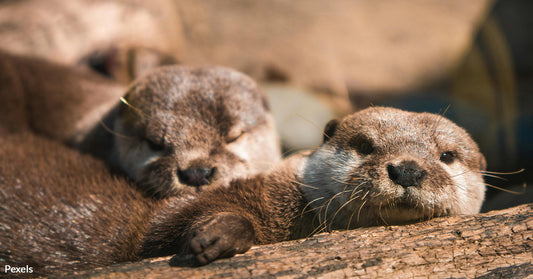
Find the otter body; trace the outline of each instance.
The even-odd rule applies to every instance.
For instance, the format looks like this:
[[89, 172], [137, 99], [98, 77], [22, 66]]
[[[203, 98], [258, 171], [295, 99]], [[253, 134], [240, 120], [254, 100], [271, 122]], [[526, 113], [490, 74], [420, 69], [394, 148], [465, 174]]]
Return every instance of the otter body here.
[[112, 176], [104, 164], [88, 155], [81, 154], [56, 142], [29, 134], [22, 133], [0, 137], [0, 238], [0, 257], [2, 265], [19, 266], [29, 265], [34, 268], [32, 276], [44, 275], [56, 272], [80, 268], [87, 268], [135, 259], [135, 244], [143, 231], [147, 218], [156, 204], [144, 196], [123, 178]]

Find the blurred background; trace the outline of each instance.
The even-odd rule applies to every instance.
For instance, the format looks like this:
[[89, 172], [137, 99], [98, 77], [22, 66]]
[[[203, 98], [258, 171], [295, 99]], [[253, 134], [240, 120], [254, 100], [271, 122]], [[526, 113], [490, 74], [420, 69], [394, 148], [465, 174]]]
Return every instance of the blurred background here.
[[[323, 127], [327, 121], [372, 105], [384, 105], [415, 111], [442, 113], [469, 131], [480, 146], [487, 159], [489, 171], [510, 173], [525, 169], [517, 174], [499, 175], [506, 180], [487, 177], [486, 182], [498, 187], [523, 191], [523, 186], [532, 183], [533, 151], [533, 40], [531, 31], [533, 27], [533, 0], [447, 0], [349, 0], [328, 1], [322, 0], [291, 1], [218, 0], [2, 0], [0, 4], [0, 48], [13, 53], [37, 57], [99, 73], [115, 81], [126, 84], [155, 67], [174, 63], [191, 65], [210, 64], [224, 65], [242, 71], [257, 80], [270, 97], [285, 151], [289, 152], [320, 145]], [[533, 202], [533, 191], [530, 186], [523, 195], [511, 194], [489, 187], [484, 210], [503, 208], [519, 203]]]

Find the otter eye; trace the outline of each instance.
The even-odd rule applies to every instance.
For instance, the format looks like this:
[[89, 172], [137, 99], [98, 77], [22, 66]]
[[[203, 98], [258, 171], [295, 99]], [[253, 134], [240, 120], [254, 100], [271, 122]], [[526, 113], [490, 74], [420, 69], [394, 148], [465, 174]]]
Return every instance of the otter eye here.
[[369, 139], [364, 136], [354, 138], [351, 142], [350, 145], [356, 149], [359, 153], [363, 155], [367, 155], [371, 154], [374, 150], [374, 147], [372, 143]]
[[239, 131], [239, 132], [232, 134], [228, 134], [226, 141], [227, 143], [231, 143], [237, 141], [244, 133], [244, 131]]
[[149, 139], [145, 138], [145, 140], [147, 143], [150, 149], [152, 149], [154, 151], [160, 151], [164, 149], [164, 146], [153, 141]]
[[367, 155], [373, 152], [374, 151], [374, 147], [372, 145], [369, 141], [364, 141], [359, 144], [358, 149], [361, 154]]
[[456, 158], [456, 156], [455, 152], [451, 151], [445, 151], [447, 152], [443, 152], [440, 157], [440, 161], [441, 161], [446, 164], [450, 164], [453, 163]]

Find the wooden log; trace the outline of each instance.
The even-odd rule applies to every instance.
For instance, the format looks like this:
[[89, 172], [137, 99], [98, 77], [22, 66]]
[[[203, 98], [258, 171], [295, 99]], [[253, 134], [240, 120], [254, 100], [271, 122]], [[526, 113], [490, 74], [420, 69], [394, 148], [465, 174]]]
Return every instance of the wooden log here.
[[533, 203], [508, 209], [476, 215], [439, 218], [420, 223], [401, 226], [383, 226], [320, 234], [304, 239], [254, 247], [244, 254], [227, 259], [218, 260], [208, 265], [199, 267], [172, 267], [167, 263], [171, 257], [151, 259], [135, 263], [129, 263], [72, 274], [89, 278], [218, 278], [280, 277], [285, 278], [342, 278], [346, 277], [365, 278], [448, 278], [455, 277], [478, 278], [522, 278], [533, 275]]

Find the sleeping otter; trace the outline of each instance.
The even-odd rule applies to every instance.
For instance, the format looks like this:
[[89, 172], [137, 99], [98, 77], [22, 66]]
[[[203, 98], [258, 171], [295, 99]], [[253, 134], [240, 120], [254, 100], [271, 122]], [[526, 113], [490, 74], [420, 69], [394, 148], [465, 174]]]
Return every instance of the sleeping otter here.
[[83, 151], [95, 154], [127, 174], [146, 192], [156, 197], [168, 197], [190, 189], [198, 190], [213, 185], [225, 185], [234, 178], [245, 177], [267, 170], [281, 158], [279, 141], [266, 96], [251, 79], [238, 72], [223, 67], [208, 67], [192, 68], [181, 66], [167, 66], [158, 69], [133, 83], [124, 97], [104, 119], [104, 124], [97, 126], [79, 147]]

